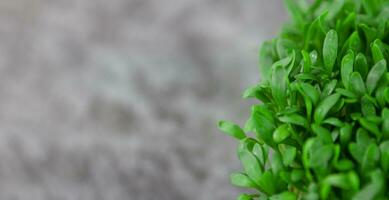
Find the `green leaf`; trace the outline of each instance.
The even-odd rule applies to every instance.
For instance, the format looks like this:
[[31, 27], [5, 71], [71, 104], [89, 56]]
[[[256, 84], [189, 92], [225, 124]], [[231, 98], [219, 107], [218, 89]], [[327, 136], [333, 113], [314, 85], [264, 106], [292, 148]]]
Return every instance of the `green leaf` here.
[[384, 96], [384, 98], [388, 104], [389, 102], [389, 88], [385, 88], [384, 91], [384, 95], [383, 93]]
[[341, 74], [342, 82], [345, 88], [348, 89], [350, 84], [349, 80], [351, 75], [353, 71], [354, 59], [354, 53], [351, 51], [349, 51], [343, 58], [341, 64]]
[[260, 181], [260, 185], [264, 193], [271, 195], [275, 193], [276, 186], [275, 183], [275, 178], [272, 173], [271, 171], [267, 171], [261, 176]]
[[365, 79], [368, 73], [369, 68], [367, 62], [366, 58], [363, 53], [358, 53], [355, 59], [354, 70], [355, 71], [360, 73], [363, 78], [364, 79]]
[[284, 124], [280, 126], [274, 131], [273, 136], [273, 138], [274, 142], [279, 143], [283, 142], [286, 138], [288, 138], [290, 134], [288, 125], [286, 124]]
[[269, 200], [297, 200], [297, 197], [295, 193], [289, 192], [283, 192], [283, 193], [275, 195], [273, 195], [272, 198], [271, 196]]
[[384, 188], [385, 184], [384, 176], [381, 171], [380, 171], [377, 170], [373, 172], [371, 176], [371, 182], [362, 188], [352, 199], [353, 200], [375, 200], [379, 194]]
[[359, 179], [358, 175], [354, 172], [350, 172], [346, 174], [334, 174], [330, 175], [325, 178], [324, 182], [332, 186], [346, 190], [353, 190], [355, 191], [359, 189]]
[[382, 135], [382, 134], [379, 129], [377, 125], [377, 124], [371, 122], [364, 118], [360, 118], [359, 121], [359, 122], [363, 128], [364, 128], [375, 135], [378, 139], [380, 139]]
[[382, 76], [385, 74], [387, 66], [386, 67], [386, 62], [385, 60], [381, 60], [374, 65], [367, 76], [366, 84], [368, 92], [369, 92], [370, 95], [373, 92]]
[[259, 143], [260, 142], [252, 138], [246, 138], [242, 140], [240, 140], [238, 148], [238, 154], [240, 154], [240, 152], [248, 150], [249, 152], [253, 151], [255, 145]]
[[309, 186], [307, 194], [304, 195], [304, 200], [317, 200], [321, 199], [319, 197], [318, 190], [317, 192], [318, 188], [317, 185], [315, 183], [311, 182]]
[[332, 137], [330, 132], [329, 129], [327, 129], [317, 124], [312, 124], [311, 126], [312, 130], [320, 139], [323, 143], [327, 144], [332, 143]]
[[305, 96], [309, 98], [313, 103], [315, 105], [319, 100], [320, 96], [318, 91], [311, 85], [306, 83], [300, 82], [302, 83], [298, 83], [298, 87], [300, 92]]
[[385, 107], [386, 103], [385, 95], [385, 91], [386, 87], [383, 85], [379, 86], [376, 90], [375, 95], [376, 102], [377, 102], [379, 107]]
[[306, 118], [298, 114], [288, 114], [290, 115], [286, 115], [279, 117], [279, 119], [281, 122], [288, 123], [301, 126], [306, 127], [308, 123]]
[[337, 88], [336, 91], [336, 93], [338, 93], [345, 97], [352, 99], [357, 99], [358, 97], [357, 95], [350, 91], [342, 88]]
[[[317, 41], [321, 41], [319, 40], [317, 40], [315, 41], [316, 38], [322, 34], [326, 33], [325, 32], [323, 24], [328, 13], [329, 12], [324, 12], [318, 17], [310, 24], [306, 34], [306, 37], [304, 37], [304, 49], [307, 50], [309, 49], [310, 45], [318, 45], [314, 43]], [[316, 63], [316, 59], [311, 60], [314, 61], [311, 63]]]
[[243, 130], [237, 125], [227, 121], [220, 121], [218, 124], [220, 130], [224, 132], [224, 133], [240, 140], [246, 138], [246, 136]]
[[253, 154], [257, 157], [262, 166], [265, 166], [268, 158], [268, 149], [264, 146], [266, 145], [261, 145], [257, 143], [253, 146], [253, 151], [252, 149]]
[[270, 146], [273, 145], [272, 134], [275, 128], [275, 123], [274, 119], [273, 114], [265, 105], [256, 105], [252, 107], [251, 115], [249, 119], [246, 123], [245, 128], [246, 132], [252, 131], [256, 133], [257, 137], [258, 138], [263, 141]]
[[259, 186], [262, 187], [261, 183], [260, 182], [261, 176], [263, 173], [263, 172], [262, 168], [257, 159], [252, 153], [247, 150], [242, 150], [244, 151], [239, 152], [239, 156], [244, 169], [250, 179]]
[[380, 158], [380, 151], [376, 143], [371, 143], [368, 147], [363, 157], [362, 164], [362, 169], [364, 172], [368, 172], [368, 170], [374, 169], [378, 163]]
[[337, 118], [329, 118], [327, 119], [322, 122], [323, 124], [327, 124], [332, 125], [338, 127], [343, 127], [344, 125], [344, 123], [340, 120]]
[[337, 84], [337, 80], [335, 79], [327, 83], [323, 89], [321, 94], [321, 98], [325, 98], [331, 94], [332, 94], [332, 93], [335, 89]]
[[334, 30], [330, 30], [326, 35], [323, 46], [323, 58], [325, 67], [327, 72], [332, 72], [332, 70], [336, 61], [338, 48], [338, 36], [336, 31]]
[[362, 97], [361, 102], [361, 109], [364, 116], [374, 116], [376, 115], [376, 111], [375, 107], [374, 102], [372, 102], [371, 98], [370, 98], [366, 95]]
[[246, 174], [242, 173], [232, 173], [230, 176], [230, 180], [232, 185], [240, 187], [253, 188], [257, 187], [256, 185]]
[[323, 167], [327, 166], [328, 162], [331, 158], [333, 154], [333, 145], [325, 145], [318, 148], [319, 149], [314, 149], [310, 158], [309, 163], [310, 167], [314, 168], [319, 167]]
[[282, 159], [282, 155], [278, 152], [277, 151], [273, 153], [272, 158], [271, 165], [271, 169], [274, 174], [278, 174], [283, 168], [284, 170], [284, 167]]
[[340, 133], [340, 142], [343, 146], [344, 145], [348, 144], [351, 139], [352, 133], [352, 125], [350, 124], [345, 124], [342, 128], [341, 126]]
[[366, 88], [361, 76], [358, 72], [353, 72], [350, 77], [350, 89], [355, 93], [359, 95], [362, 95], [366, 93]]
[[335, 163], [335, 166], [337, 170], [342, 171], [348, 171], [352, 169], [354, 169], [355, 166], [354, 166], [353, 162], [349, 160], [343, 159], [344, 160], [340, 160]]
[[370, 15], [374, 15], [381, 9], [382, 5], [382, 1], [380, 0], [362, 0], [362, 4], [365, 11]]
[[363, 160], [363, 157], [362, 157], [365, 153], [368, 146], [372, 141], [366, 130], [360, 128], [357, 131], [356, 143], [350, 143], [349, 146], [349, 150], [352, 156], [358, 163], [362, 164]]
[[379, 40], [375, 40], [372, 45], [371, 48], [372, 53], [373, 57], [374, 63], [376, 63], [384, 59], [384, 56], [379, 45], [380, 41]]
[[303, 72], [305, 72], [306, 73], [311, 71], [312, 62], [310, 56], [308, 52], [304, 50], [303, 49], [301, 53], [303, 57]]
[[[343, 52], [348, 49], [352, 51], [357, 52], [361, 51], [362, 46], [361, 42], [362, 42], [357, 31], [354, 31], [348, 39], [343, 47], [342, 52]], [[354, 18], [355, 17], [355, 13], [351, 13], [349, 14], [352, 15], [354, 14]]]
[[297, 154], [297, 151], [295, 147], [287, 145], [281, 144], [280, 143], [279, 148], [282, 155], [283, 163], [286, 166], [290, 165], [295, 159]]
[[381, 154], [381, 161], [380, 159], [381, 166], [384, 170], [384, 172], [388, 172], [389, 168], [389, 141], [384, 141], [386, 142], [381, 143], [379, 147]]
[[286, 97], [288, 85], [288, 81], [287, 74], [285, 67], [286, 66], [277, 65], [273, 68], [272, 79], [272, 85], [271, 83], [272, 95], [273, 97], [275, 102], [281, 107], [279, 108], [284, 108], [286, 105]]
[[304, 175], [304, 171], [299, 169], [293, 169], [291, 173], [291, 179], [293, 182], [297, 182], [303, 179]]
[[322, 101], [319, 104], [315, 110], [314, 117], [314, 118], [317, 123], [321, 123], [325, 118], [329, 110], [336, 104], [340, 97], [340, 94], [334, 94], [327, 97]]
[[389, 117], [384, 118], [383, 116], [382, 127], [382, 132], [385, 139], [388, 139], [389, 137]]

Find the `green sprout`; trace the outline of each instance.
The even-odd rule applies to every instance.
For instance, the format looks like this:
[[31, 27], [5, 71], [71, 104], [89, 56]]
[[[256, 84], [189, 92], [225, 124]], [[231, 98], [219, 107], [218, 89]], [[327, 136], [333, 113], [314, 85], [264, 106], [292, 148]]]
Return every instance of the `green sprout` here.
[[258, 103], [252, 106], [251, 114], [243, 129], [237, 125], [227, 121], [219, 121], [219, 128], [225, 133], [239, 140], [238, 155], [243, 168], [242, 172], [232, 173], [230, 178], [233, 185], [251, 189], [252, 193], [239, 195], [238, 200], [315, 200], [323, 199], [336, 200], [384, 200], [389, 198], [389, 75], [387, 62], [389, 58], [389, 0], [284, 0], [292, 19], [291, 22], [284, 26], [278, 37], [263, 44], [260, 53], [261, 82], [245, 91], [242, 97], [259, 99]]

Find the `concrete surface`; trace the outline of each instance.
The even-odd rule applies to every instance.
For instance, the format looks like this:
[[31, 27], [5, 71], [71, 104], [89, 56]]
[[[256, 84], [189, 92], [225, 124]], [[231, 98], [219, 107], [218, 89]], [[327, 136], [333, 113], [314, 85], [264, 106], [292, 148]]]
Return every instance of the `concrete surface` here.
[[216, 128], [217, 119], [227, 119], [242, 123], [247, 118], [250, 102], [240, 99], [240, 93], [258, 80], [257, 55], [260, 43], [265, 39], [273, 37], [282, 22], [286, 18], [280, 1], [251, 0], [59, 0], [2, 0], [0, 4], [0, 199], [11, 200], [202, 200], [222, 200], [233, 199], [240, 192], [229, 184], [228, 173], [240, 168], [235, 152], [236, 142], [220, 133]]

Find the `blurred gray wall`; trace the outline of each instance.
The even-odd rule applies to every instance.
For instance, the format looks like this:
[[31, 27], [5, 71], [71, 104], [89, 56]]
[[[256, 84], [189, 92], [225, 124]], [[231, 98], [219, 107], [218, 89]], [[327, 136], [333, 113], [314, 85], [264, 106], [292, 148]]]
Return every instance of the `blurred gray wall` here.
[[0, 0], [0, 199], [11, 200], [186, 200], [222, 200], [233, 199], [240, 192], [229, 184], [228, 173], [240, 169], [235, 152], [236, 142], [220, 133], [216, 128], [217, 119], [227, 119], [243, 124], [248, 114], [250, 102], [240, 99], [242, 90], [258, 80], [257, 60], [258, 48], [264, 40], [273, 37], [286, 17], [280, 0], [273, 1], [267, 0]]

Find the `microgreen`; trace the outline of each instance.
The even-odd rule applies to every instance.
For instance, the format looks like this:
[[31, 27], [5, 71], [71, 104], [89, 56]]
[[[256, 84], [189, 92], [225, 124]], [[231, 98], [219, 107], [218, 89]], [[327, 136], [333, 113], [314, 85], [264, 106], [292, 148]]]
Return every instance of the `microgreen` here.
[[225, 133], [239, 140], [238, 156], [242, 164], [242, 172], [231, 173], [230, 180], [233, 185], [250, 189], [248, 193], [239, 196], [237, 200], [319, 200], [323, 199], [334, 200], [364, 200], [389, 199], [389, 114], [389, 74], [388, 70], [389, 52], [389, 0], [284, 0], [291, 16], [291, 21], [281, 32], [277, 38], [264, 43], [260, 51], [260, 61], [261, 81], [243, 92], [243, 98], [253, 98], [259, 100], [252, 108], [250, 116], [243, 129], [233, 123], [226, 121], [219, 122], [219, 128]]

